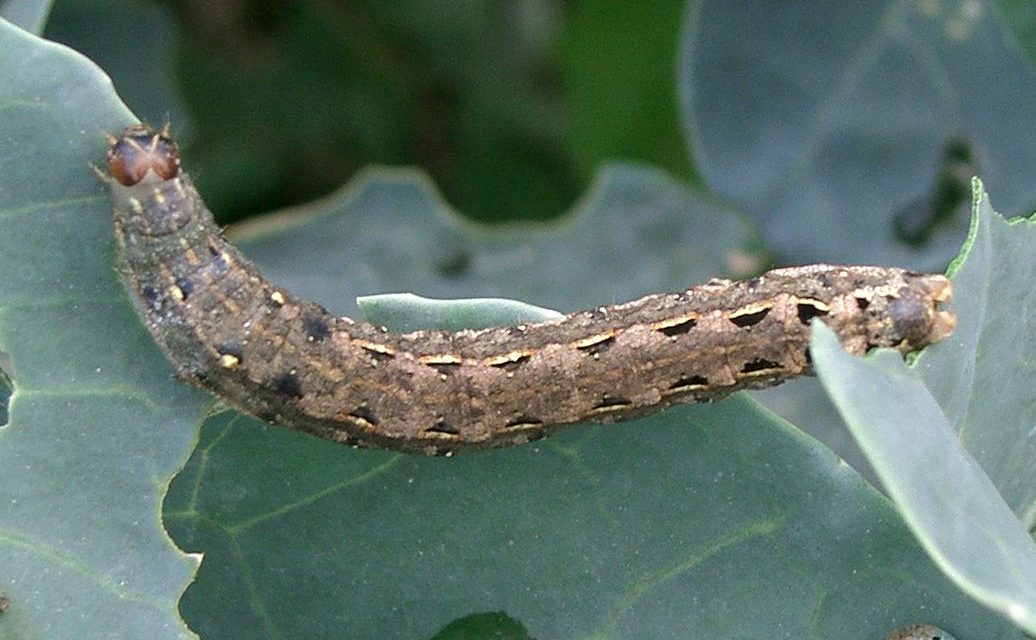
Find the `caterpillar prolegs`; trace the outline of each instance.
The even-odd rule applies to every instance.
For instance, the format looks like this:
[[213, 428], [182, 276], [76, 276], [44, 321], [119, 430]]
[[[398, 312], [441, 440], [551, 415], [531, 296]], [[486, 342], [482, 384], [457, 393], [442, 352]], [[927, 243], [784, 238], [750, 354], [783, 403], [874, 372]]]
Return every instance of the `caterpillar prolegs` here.
[[346, 317], [333, 317], [317, 303], [298, 298], [263, 278], [258, 269], [224, 238], [180, 163], [178, 147], [168, 134], [138, 124], [109, 139], [108, 180], [121, 270], [138, 312], [180, 376], [258, 418], [343, 443], [431, 455], [529, 442], [560, 426], [589, 421], [610, 421], [659, 410], [672, 403], [717, 400], [737, 390], [772, 386], [812, 371], [808, 349], [811, 319], [819, 317], [836, 332], [845, 348], [859, 355], [874, 347], [891, 347], [907, 354], [951, 334], [956, 318], [942, 306], [952, 294], [946, 277], [883, 267], [815, 265], [774, 270], [744, 281], [713, 280], [680, 292], [650, 295], [628, 303], [575, 312], [553, 321], [461, 332], [428, 330], [399, 335]]

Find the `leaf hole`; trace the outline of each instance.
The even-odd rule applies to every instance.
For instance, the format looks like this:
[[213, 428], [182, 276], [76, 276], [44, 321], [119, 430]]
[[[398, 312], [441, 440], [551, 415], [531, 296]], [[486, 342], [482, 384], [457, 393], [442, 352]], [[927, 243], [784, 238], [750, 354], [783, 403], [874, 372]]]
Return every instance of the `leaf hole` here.
[[8, 425], [10, 413], [10, 403], [14, 390], [13, 378], [14, 378], [13, 366], [10, 357], [6, 352], [0, 351], [0, 430]]
[[944, 142], [940, 163], [930, 188], [918, 198], [897, 209], [893, 217], [893, 227], [896, 238], [908, 245], [916, 247], [926, 245], [936, 233], [964, 211], [971, 196], [970, 177], [983, 173], [982, 168], [976, 160], [971, 143], [962, 137], [954, 135]]

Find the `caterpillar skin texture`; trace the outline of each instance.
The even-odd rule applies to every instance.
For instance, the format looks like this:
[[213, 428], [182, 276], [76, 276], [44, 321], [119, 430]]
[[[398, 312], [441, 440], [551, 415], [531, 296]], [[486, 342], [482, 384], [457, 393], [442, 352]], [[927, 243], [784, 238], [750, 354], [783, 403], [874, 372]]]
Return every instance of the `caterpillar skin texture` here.
[[874, 347], [891, 347], [907, 353], [938, 341], [953, 331], [954, 315], [941, 307], [952, 295], [947, 278], [882, 267], [807, 266], [774, 270], [745, 281], [714, 280], [678, 293], [650, 295], [628, 303], [577, 312], [555, 321], [453, 333], [433, 330], [397, 335], [377, 326], [331, 315], [317, 303], [301, 299], [265, 280], [256, 267], [224, 239], [186, 172], [180, 169], [178, 148], [168, 135], [138, 124], [109, 139], [108, 176], [120, 268], [139, 314], [181, 376], [252, 416], [342, 443], [432, 455], [524, 443], [541, 437], [557, 426], [590, 421], [605, 422], [656, 411], [672, 403], [716, 400], [740, 389], [768, 387], [812, 371], [808, 350], [811, 318], [822, 318], [849, 351], [859, 355]]

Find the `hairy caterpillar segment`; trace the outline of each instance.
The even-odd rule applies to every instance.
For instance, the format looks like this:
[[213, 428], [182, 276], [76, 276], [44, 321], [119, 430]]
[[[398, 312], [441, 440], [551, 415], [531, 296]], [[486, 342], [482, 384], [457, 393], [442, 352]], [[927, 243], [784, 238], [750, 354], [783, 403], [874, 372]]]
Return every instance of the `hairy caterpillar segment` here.
[[265, 280], [251, 262], [225, 241], [186, 173], [180, 170], [178, 149], [168, 135], [138, 124], [110, 141], [108, 171], [120, 266], [139, 313], [181, 376], [251, 415], [342, 443], [433, 455], [465, 449], [503, 446], [536, 440], [556, 426], [588, 421], [610, 421], [658, 410], [672, 403], [715, 400], [741, 389], [767, 387], [812, 371], [808, 350], [810, 321], [818, 316], [835, 331], [846, 348], [859, 355], [874, 347], [891, 347], [909, 353], [941, 339], [953, 330], [955, 316], [941, 307], [952, 295], [947, 278], [890, 268], [817, 265], [775, 270], [746, 281], [714, 280], [679, 293], [651, 295], [631, 302], [574, 313], [555, 321], [472, 331], [421, 331], [397, 336], [371, 324], [331, 316], [318, 304], [298, 298]]

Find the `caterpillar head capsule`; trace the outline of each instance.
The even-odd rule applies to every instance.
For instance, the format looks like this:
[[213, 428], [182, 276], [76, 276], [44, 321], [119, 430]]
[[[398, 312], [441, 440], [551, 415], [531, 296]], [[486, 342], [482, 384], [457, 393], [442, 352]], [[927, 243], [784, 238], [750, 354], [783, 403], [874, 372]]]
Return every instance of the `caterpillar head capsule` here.
[[918, 350], [939, 341], [952, 334], [956, 324], [956, 316], [950, 311], [942, 308], [952, 297], [952, 286], [949, 280], [942, 275], [920, 274], [905, 271], [904, 276], [907, 286], [902, 287], [896, 296], [889, 301], [889, 312], [893, 325], [894, 333], [902, 339], [904, 347], [909, 350]]
[[169, 137], [167, 130], [157, 132], [143, 123], [127, 127], [119, 137], [110, 136], [107, 155], [108, 169], [110, 176], [123, 186], [132, 186], [138, 183], [151, 171], [161, 178], [167, 180], [173, 178], [179, 173], [180, 157], [178, 145]]

